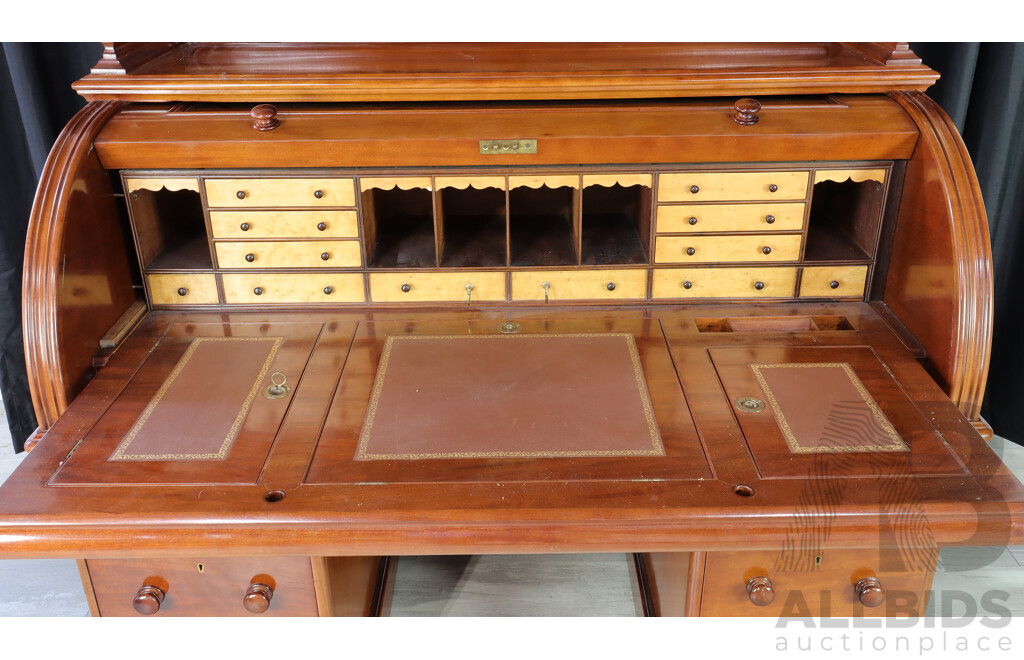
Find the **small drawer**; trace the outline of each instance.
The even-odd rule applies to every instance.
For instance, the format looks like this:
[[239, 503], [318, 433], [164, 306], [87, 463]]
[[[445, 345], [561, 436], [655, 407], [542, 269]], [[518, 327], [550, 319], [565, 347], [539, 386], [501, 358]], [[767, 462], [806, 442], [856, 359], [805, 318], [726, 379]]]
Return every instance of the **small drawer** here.
[[333, 241], [245, 242], [215, 242], [215, 249], [219, 268], [226, 269], [323, 268], [345, 268], [358, 267], [362, 264], [358, 240], [337, 240]]
[[[799, 550], [707, 553], [700, 616], [781, 616], [784, 612], [791, 616], [851, 616], [920, 616], [924, 614], [938, 552], [933, 549], [901, 549], [824, 550], [817, 554]], [[902, 570], [884, 570], [890, 566], [901, 566]]]
[[325, 179], [299, 179], [295, 178], [265, 179], [210, 179], [204, 180], [208, 207], [220, 207], [355, 207], [355, 191], [353, 178]]
[[685, 298], [793, 298], [795, 291], [797, 268], [698, 268], [656, 269], [653, 274], [652, 295], [653, 299]]
[[800, 231], [803, 226], [805, 205], [801, 203], [785, 203], [781, 204], [718, 204], [659, 206], [657, 210], [657, 233], [686, 233], [773, 231]]
[[229, 304], [310, 303], [348, 303], [365, 301], [364, 277], [359, 273], [321, 273], [301, 274], [253, 273], [251, 274], [222, 274], [225, 302]]
[[369, 277], [371, 301], [376, 302], [464, 302], [469, 304], [480, 301], [505, 301], [505, 272], [481, 272], [467, 271], [465, 272], [423, 273], [403, 272], [371, 273]]
[[[549, 301], [572, 300], [611, 300], [646, 299], [648, 271], [643, 269], [622, 270], [560, 271], [523, 271], [513, 272], [511, 276], [512, 300], [522, 300], [543, 301], [547, 291]], [[544, 283], [549, 285], [545, 290]]]
[[308, 557], [268, 558], [198, 558], [105, 560], [86, 560], [86, 566], [101, 616], [286, 616], [318, 616], [318, 610], [313, 581], [311, 561]]
[[657, 198], [659, 202], [678, 201], [685, 202], [696, 201], [751, 201], [800, 200], [806, 198], [809, 176], [808, 171], [788, 172], [747, 172], [737, 173], [705, 172], [660, 174]]
[[357, 213], [353, 211], [214, 211], [210, 213], [212, 233], [215, 238], [251, 239], [258, 238], [358, 238], [358, 228]]
[[798, 234], [758, 235], [694, 236], [690, 237], [656, 236], [655, 263], [714, 263], [795, 261], [799, 260], [802, 236]]
[[219, 298], [215, 274], [210, 273], [163, 273], [147, 275], [151, 301], [153, 305], [195, 305], [218, 304]]
[[827, 266], [823, 267], [805, 267], [802, 274], [799, 297], [823, 297], [827, 298], [850, 297], [863, 297], [868, 270], [868, 266]]

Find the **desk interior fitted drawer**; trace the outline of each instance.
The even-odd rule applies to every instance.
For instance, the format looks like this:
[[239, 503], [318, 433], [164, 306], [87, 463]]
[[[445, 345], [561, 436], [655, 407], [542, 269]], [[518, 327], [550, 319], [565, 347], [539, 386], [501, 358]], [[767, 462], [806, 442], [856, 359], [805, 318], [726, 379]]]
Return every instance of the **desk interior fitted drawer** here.
[[859, 297], [863, 296], [869, 266], [863, 266], [839, 266], [805, 267], [801, 276], [800, 297]]
[[300, 274], [255, 273], [251, 274], [223, 274], [222, 280], [226, 304], [306, 303], [334, 303], [363, 302], [365, 298], [363, 275], [359, 273], [321, 273]]
[[714, 204], [659, 206], [657, 210], [657, 233], [684, 233], [771, 231], [801, 231], [803, 224], [805, 205], [800, 203], [766, 204]]
[[87, 560], [86, 564], [100, 614], [104, 616], [138, 616], [143, 614], [161, 616], [316, 616], [318, 612], [314, 588], [311, 562], [308, 557], [268, 558], [218, 558], [207, 558]]
[[549, 285], [546, 290], [549, 300], [599, 300], [642, 299], [646, 298], [648, 270], [644, 269], [626, 269], [622, 270], [578, 271], [524, 271], [512, 272], [512, 300], [545, 300], [545, 282]]
[[797, 200], [806, 198], [809, 173], [805, 171], [791, 172], [743, 172], [739, 173], [719, 172], [669, 173], [659, 175], [657, 198], [659, 202], [674, 201], [690, 201]]
[[333, 211], [303, 210], [301, 211], [214, 211], [210, 213], [210, 218], [212, 233], [215, 238], [237, 238], [242, 239], [267, 238], [358, 238], [358, 223], [356, 211]]
[[147, 275], [151, 300], [153, 305], [172, 305], [217, 304], [219, 300], [215, 275], [211, 273], [156, 273]]
[[505, 272], [493, 272], [464, 271], [465, 272], [421, 273], [404, 272], [374, 273], [369, 274], [370, 295], [372, 302], [465, 302], [469, 304], [479, 301], [505, 301]]
[[710, 263], [795, 261], [799, 259], [802, 236], [798, 234], [762, 235], [684, 236], [657, 236], [655, 246], [655, 263]]
[[337, 240], [333, 241], [243, 242], [216, 242], [215, 247], [219, 268], [253, 268], [257, 269], [278, 268], [341, 268], [358, 267], [362, 264], [359, 242], [354, 240]]
[[689, 268], [655, 269], [652, 282], [652, 297], [656, 299], [673, 298], [717, 298], [726, 297], [749, 298], [789, 298], [794, 297], [797, 267], [785, 268]]
[[205, 179], [207, 203], [211, 207], [348, 207], [355, 206], [355, 193], [354, 182], [352, 178], [322, 179], [280, 178], [275, 179]]

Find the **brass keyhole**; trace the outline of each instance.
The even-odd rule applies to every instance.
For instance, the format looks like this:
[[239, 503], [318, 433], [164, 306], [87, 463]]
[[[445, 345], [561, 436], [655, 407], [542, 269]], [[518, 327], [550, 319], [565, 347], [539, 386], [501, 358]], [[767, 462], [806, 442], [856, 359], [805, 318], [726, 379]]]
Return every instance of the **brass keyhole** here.
[[198, 565], [197, 563], [197, 569], [198, 573], [204, 573], [205, 568], [203, 563], [199, 563]]
[[283, 398], [290, 390], [290, 387], [286, 385], [287, 379], [286, 375], [281, 372], [274, 372], [271, 376], [271, 385], [264, 390], [264, 397], [271, 399]]

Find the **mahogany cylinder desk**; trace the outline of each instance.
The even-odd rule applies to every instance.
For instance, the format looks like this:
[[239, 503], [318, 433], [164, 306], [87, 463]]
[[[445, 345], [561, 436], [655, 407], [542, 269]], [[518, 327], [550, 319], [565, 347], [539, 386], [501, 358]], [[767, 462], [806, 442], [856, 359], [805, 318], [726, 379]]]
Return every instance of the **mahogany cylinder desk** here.
[[26, 246], [23, 313], [32, 396], [40, 427], [33, 451], [0, 491], [0, 551], [3, 557], [76, 557], [95, 615], [374, 615], [388, 612], [397, 558], [404, 555], [582, 552], [629, 555], [638, 612], [649, 615], [870, 615], [924, 612], [940, 546], [1021, 543], [1024, 489], [984, 441], [991, 431], [979, 417], [990, 353], [992, 268], [985, 211], [970, 158], [948, 117], [923, 92], [939, 77], [902, 44], [357, 44], [110, 43], [98, 65], [74, 87], [89, 101], [56, 141], [38, 189]]

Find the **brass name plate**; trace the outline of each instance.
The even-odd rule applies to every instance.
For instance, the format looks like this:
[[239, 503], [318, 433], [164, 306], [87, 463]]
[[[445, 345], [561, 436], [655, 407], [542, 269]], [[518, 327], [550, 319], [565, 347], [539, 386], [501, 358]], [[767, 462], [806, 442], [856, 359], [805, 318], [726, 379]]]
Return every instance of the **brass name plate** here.
[[488, 139], [479, 141], [479, 154], [533, 154], [537, 153], [537, 139], [509, 140], [498, 140]]

